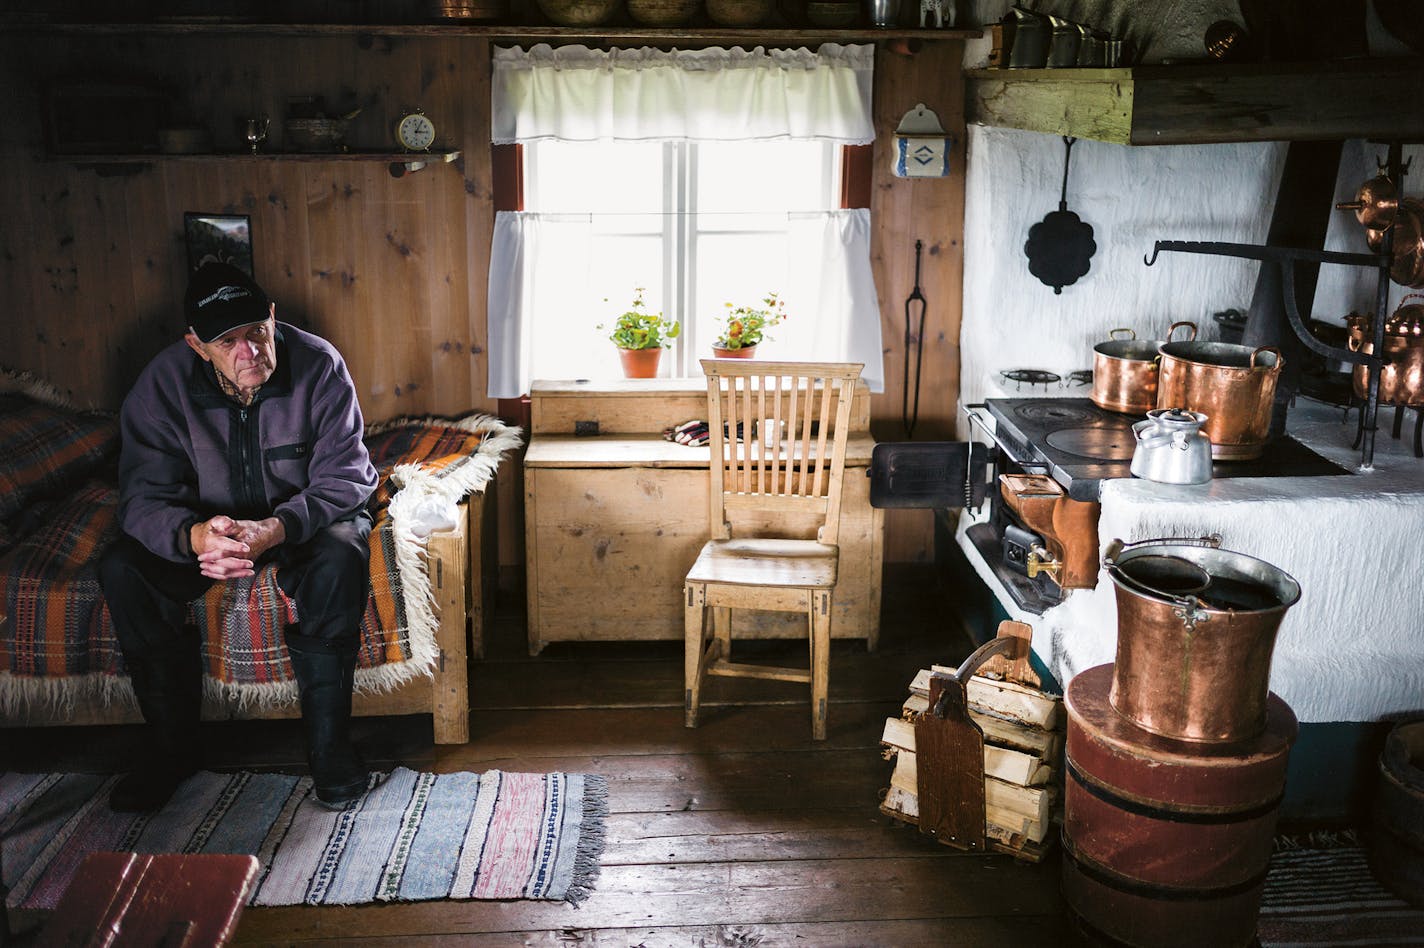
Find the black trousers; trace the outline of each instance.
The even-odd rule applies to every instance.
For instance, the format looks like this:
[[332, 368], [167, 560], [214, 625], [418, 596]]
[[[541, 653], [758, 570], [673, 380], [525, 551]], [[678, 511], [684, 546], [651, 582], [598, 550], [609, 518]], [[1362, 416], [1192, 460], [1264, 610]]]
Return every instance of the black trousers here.
[[[304, 544], [284, 543], [269, 552], [257, 565], [276, 560], [278, 585], [296, 604], [301, 628], [287, 630], [287, 644], [309, 651], [353, 654], [359, 646], [358, 627], [369, 596], [369, 536], [372, 526], [371, 517], [363, 510], [352, 517], [329, 525]], [[141, 662], [182, 647], [186, 606], [206, 593], [216, 581], [202, 575], [195, 560], [183, 564], [157, 556], [127, 534], [120, 534], [98, 562], [98, 575], [126, 663]]]

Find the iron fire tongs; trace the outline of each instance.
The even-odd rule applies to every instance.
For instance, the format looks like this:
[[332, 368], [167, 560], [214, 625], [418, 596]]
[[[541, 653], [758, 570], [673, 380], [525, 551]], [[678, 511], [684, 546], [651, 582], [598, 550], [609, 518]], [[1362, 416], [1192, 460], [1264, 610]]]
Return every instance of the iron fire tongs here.
[[[902, 406], [902, 419], [907, 437], [912, 438], [918, 417], [927, 302], [920, 286], [920, 270], [922, 243], [918, 238], [915, 242], [915, 275], [913, 289], [905, 301], [905, 324], [904, 383]], [[916, 354], [913, 411], [910, 402], [910, 349], [912, 345], [916, 348]], [[915, 302], [919, 304], [917, 330], [913, 328], [912, 307]]]
[[1293, 332], [1307, 348], [1331, 360], [1366, 366], [1368, 370], [1368, 394], [1361, 418], [1363, 441], [1361, 464], [1363, 470], [1372, 469], [1381, 371], [1387, 360], [1375, 355], [1327, 345], [1310, 333], [1301, 316], [1297, 304], [1294, 274], [1295, 262], [1340, 264], [1378, 269], [1380, 276], [1377, 293], [1376, 314], [1373, 324], [1373, 353], [1383, 353], [1385, 318], [1389, 295], [1392, 231], [1386, 231], [1381, 254], [1367, 254], [1220, 242], [1174, 241], [1155, 241], [1151, 256], [1143, 259], [1147, 266], [1153, 266], [1160, 252], [1173, 251], [1237, 257], [1278, 264], [1282, 271], [1284, 307]]

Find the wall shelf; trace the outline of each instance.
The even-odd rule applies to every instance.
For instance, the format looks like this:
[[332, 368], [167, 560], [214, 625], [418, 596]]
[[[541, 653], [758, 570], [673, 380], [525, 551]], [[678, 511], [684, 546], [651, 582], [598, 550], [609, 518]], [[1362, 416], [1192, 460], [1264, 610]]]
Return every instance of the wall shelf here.
[[266, 162], [272, 161], [325, 163], [330, 162], [445, 163], [456, 160], [462, 153], [456, 149], [427, 152], [353, 151], [342, 152], [300, 153], [282, 152], [172, 153], [143, 152], [122, 154], [114, 153], [50, 153], [46, 160], [85, 165], [112, 164], [131, 164], [176, 161], [221, 162], [249, 161]]
[[125, 176], [138, 173], [155, 163], [172, 161], [212, 163], [258, 162], [262, 163], [283, 162], [316, 163], [345, 162], [376, 162], [385, 164], [391, 176], [399, 178], [419, 171], [431, 165], [449, 163], [459, 158], [462, 152], [456, 150], [421, 152], [357, 151], [319, 153], [247, 152], [183, 154], [146, 152], [124, 154], [110, 153], [72, 154], [58, 153], [46, 154], [46, 160], [71, 164], [78, 168], [91, 170], [102, 176]]
[[80, 23], [13, 20], [0, 23], [0, 32], [62, 33], [72, 35], [134, 35], [179, 36], [202, 34], [234, 34], [246, 36], [464, 36], [500, 40], [530, 40], [557, 44], [583, 40], [601, 42], [634, 40], [656, 44], [687, 42], [748, 42], [775, 46], [821, 42], [860, 42], [880, 40], [960, 40], [982, 36], [981, 29], [858, 28], [792, 28], [780, 26], [733, 28], [706, 24], [660, 28], [624, 24], [594, 27], [539, 26], [457, 22], [420, 24], [269, 23], [205, 19], [107, 23]]
[[970, 70], [966, 72], [966, 118], [971, 123], [1064, 135], [1129, 145], [1184, 144], [1362, 138], [1411, 141], [1424, 140], [1424, 99], [1416, 91], [1424, 87], [1424, 57], [1282, 64], [1212, 64], [1103, 69]]

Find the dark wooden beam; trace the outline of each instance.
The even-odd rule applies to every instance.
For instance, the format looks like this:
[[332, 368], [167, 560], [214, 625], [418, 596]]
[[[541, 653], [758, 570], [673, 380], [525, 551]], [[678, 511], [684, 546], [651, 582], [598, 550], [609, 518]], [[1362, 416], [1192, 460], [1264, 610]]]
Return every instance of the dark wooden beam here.
[[1424, 86], [1424, 58], [1401, 58], [1314, 63], [1157, 66], [1117, 69], [969, 70], [966, 113], [970, 122], [1135, 145], [1317, 140], [1360, 138], [1424, 140], [1424, 99], [1414, 92]]

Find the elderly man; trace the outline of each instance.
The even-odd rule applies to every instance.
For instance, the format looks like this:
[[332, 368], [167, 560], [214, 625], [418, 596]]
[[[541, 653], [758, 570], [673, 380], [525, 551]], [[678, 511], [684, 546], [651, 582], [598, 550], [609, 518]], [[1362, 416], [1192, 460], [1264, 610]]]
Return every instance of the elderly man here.
[[369, 774], [351, 744], [349, 726], [359, 621], [367, 602], [370, 517], [366, 507], [377, 477], [362, 440], [363, 421], [353, 384], [340, 354], [326, 340], [275, 320], [275, 306], [254, 280], [233, 266], [209, 262], [193, 274], [184, 300], [189, 330], [148, 364], [121, 407], [120, 536], [102, 558], [98, 571], [127, 669], [148, 729], [147, 758], [114, 787], [109, 802], [115, 810], [140, 811], [159, 808], [200, 764], [197, 735], [204, 665], [197, 630], [184, 622], [188, 606], [216, 583], [252, 576], [262, 563], [276, 561], [278, 585], [295, 601], [300, 623], [285, 629], [286, 642], [300, 693], [309, 764], [319, 802], [337, 809], [362, 796]]

